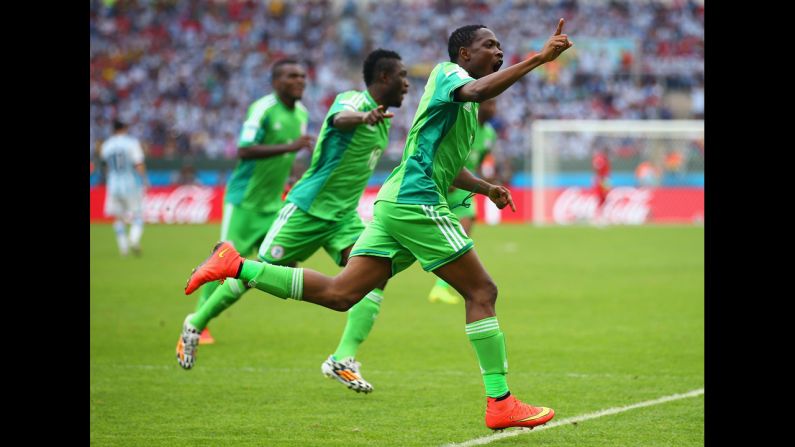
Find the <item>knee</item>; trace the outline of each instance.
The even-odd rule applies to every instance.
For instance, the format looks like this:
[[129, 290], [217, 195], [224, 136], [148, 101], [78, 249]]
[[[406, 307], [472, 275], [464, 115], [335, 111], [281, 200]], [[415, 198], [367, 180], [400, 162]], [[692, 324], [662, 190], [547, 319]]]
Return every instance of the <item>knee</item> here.
[[346, 312], [363, 298], [360, 294], [349, 292], [338, 292], [340, 293], [335, 293], [329, 307], [334, 310], [341, 312]]
[[472, 299], [475, 303], [484, 305], [488, 305], [493, 306], [496, 302], [498, 294], [498, 289], [496, 284], [490, 279], [489, 279], [480, 285], [478, 287], [472, 295]]

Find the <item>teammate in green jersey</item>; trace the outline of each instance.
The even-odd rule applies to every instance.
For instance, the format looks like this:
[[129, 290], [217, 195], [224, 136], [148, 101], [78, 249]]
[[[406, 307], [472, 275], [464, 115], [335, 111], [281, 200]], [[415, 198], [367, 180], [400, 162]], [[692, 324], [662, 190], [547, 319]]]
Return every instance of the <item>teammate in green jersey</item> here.
[[[271, 71], [271, 82], [274, 92], [259, 99], [250, 105], [238, 141], [238, 161], [227, 183], [226, 188], [221, 231], [221, 240], [231, 242], [244, 257], [255, 251], [260, 244], [282, 205], [282, 194], [297, 151], [313, 148], [314, 139], [306, 133], [309, 113], [300, 101], [305, 88], [306, 74], [301, 64], [291, 59], [283, 59], [273, 64]], [[197, 313], [215, 294], [219, 282], [213, 282], [204, 287], [196, 307]], [[208, 344], [214, 341], [206, 326], [200, 338], [200, 343]]]
[[[366, 91], [348, 91], [337, 95], [323, 123], [309, 169], [290, 191], [276, 221], [270, 228], [259, 249], [258, 259], [272, 264], [293, 266], [307, 259], [322, 247], [340, 267], [346, 265], [352, 246], [365, 228], [356, 210], [361, 196], [381, 155], [387, 147], [392, 114], [387, 112], [388, 107], [399, 107], [408, 89], [407, 71], [398, 54], [388, 50], [378, 49], [369, 54], [363, 65], [364, 80], [367, 87]], [[324, 373], [357, 391], [371, 392], [372, 386], [358, 376], [358, 365], [354, 358], [357, 348], [370, 332], [383, 296], [384, 281], [349, 311], [347, 325], [338, 349], [322, 366]], [[240, 280], [228, 279], [196, 313], [188, 316], [185, 325], [195, 333], [241, 297], [248, 287]], [[195, 360], [196, 349], [192, 341], [187, 344], [179, 344], [183, 351], [177, 353], [178, 362], [186, 369], [191, 368]], [[338, 374], [342, 369], [357, 371], [349, 374]]]
[[[491, 183], [497, 183], [495, 173], [485, 173], [482, 168], [484, 161], [490, 154], [496, 143], [497, 137], [496, 131], [488, 121], [496, 114], [496, 99], [491, 99], [480, 103], [478, 114], [478, 127], [475, 133], [475, 139], [469, 156], [466, 160], [465, 168], [479, 177]], [[468, 201], [471, 197], [468, 191], [451, 186], [447, 196], [447, 202], [452, 212], [457, 216], [465, 234], [470, 235], [477, 213], [477, 206], [474, 200]], [[458, 304], [462, 299], [452, 291], [450, 285], [441, 278], [437, 278], [435, 283], [428, 296], [429, 302], [439, 302], [449, 304]]]
[[504, 338], [495, 314], [497, 288], [472, 248], [473, 244], [447, 205], [446, 195], [450, 185], [487, 196], [501, 209], [509, 205], [516, 211], [509, 189], [475, 178], [464, 166], [474, 140], [479, 103], [497, 96], [532, 70], [556, 58], [573, 45], [561, 31], [565, 21], [561, 19], [553, 36], [548, 39], [539, 53], [502, 71], [503, 53], [496, 35], [483, 25], [468, 25], [455, 30], [447, 41], [450, 61], [438, 64], [431, 73], [407, 138], [402, 161], [393, 171], [379, 192], [374, 209], [374, 218], [354, 245], [349, 262], [339, 275], [330, 277], [309, 269], [286, 267], [242, 259], [229, 243], [217, 243], [210, 256], [193, 271], [186, 284], [185, 293], [190, 294], [203, 283], [227, 277], [234, 277], [277, 297], [308, 301], [337, 311], [347, 311], [378, 285], [418, 261], [424, 270], [431, 271], [452, 285], [465, 298], [466, 316], [465, 331], [476, 352], [486, 390], [487, 404], [485, 422], [488, 428], [532, 427], [546, 423], [555, 415], [553, 409], [525, 404], [512, 396], [506, 382], [507, 360]]

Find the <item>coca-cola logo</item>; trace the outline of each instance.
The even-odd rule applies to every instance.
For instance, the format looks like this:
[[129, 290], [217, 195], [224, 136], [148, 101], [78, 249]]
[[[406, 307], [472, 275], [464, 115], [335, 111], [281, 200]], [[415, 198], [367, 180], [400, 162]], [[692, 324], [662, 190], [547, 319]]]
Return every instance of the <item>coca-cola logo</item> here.
[[213, 188], [190, 185], [192, 186], [181, 186], [169, 192], [148, 193], [144, 201], [144, 218], [146, 222], [153, 223], [207, 223], [212, 206], [212, 199], [214, 195]]
[[651, 191], [629, 187], [621, 187], [613, 188], [608, 194], [599, 217], [597, 215], [598, 197], [591, 192], [573, 187], [565, 189], [554, 203], [552, 212], [554, 221], [559, 224], [567, 224], [585, 221], [593, 221], [598, 218], [604, 223], [623, 224], [641, 224], [647, 221], [650, 211]]

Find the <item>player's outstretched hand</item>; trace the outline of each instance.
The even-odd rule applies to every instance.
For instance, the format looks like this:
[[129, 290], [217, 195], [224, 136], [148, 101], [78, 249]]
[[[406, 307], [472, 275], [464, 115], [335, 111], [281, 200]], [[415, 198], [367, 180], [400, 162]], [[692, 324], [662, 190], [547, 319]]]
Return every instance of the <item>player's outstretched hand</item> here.
[[568, 36], [566, 34], [562, 34], [562, 31], [565, 21], [562, 17], [559, 21], [555, 34], [548, 39], [540, 53], [541, 58], [545, 62], [549, 62], [555, 59], [566, 50], [574, 45], [574, 43], [568, 40]]
[[383, 105], [379, 105], [377, 108], [372, 110], [365, 115], [363, 119], [363, 122], [370, 125], [373, 125], [381, 121], [386, 118], [390, 118], [394, 117], [394, 114], [390, 112], [384, 112], [384, 108]]
[[509, 204], [513, 212], [516, 212], [516, 208], [511, 195], [510, 191], [504, 186], [492, 185], [488, 192], [488, 196], [491, 201], [500, 209], [504, 208]]

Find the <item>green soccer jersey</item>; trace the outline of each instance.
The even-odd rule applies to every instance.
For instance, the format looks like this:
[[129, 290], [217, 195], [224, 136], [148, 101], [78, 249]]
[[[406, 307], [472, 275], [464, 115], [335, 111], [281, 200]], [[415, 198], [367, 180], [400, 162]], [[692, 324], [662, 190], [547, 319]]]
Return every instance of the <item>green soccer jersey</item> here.
[[342, 111], [370, 112], [378, 106], [367, 91], [348, 91], [338, 95], [326, 116], [313, 155], [310, 167], [292, 189], [287, 197], [289, 201], [308, 214], [325, 220], [336, 220], [356, 210], [360, 197], [363, 192], [379, 158], [387, 146], [391, 119], [385, 119], [374, 125], [361, 124], [348, 131], [344, 131], [332, 126], [333, 116]]
[[473, 173], [473, 174], [478, 175], [479, 168], [487, 154], [491, 152], [497, 139], [497, 135], [495, 130], [489, 122], [485, 122], [482, 126], [479, 126], [476, 132], [472, 149], [466, 162], [465, 167]]
[[451, 62], [444, 62], [437, 65], [430, 75], [407, 138], [401, 163], [392, 171], [379, 192], [376, 201], [385, 201], [398, 203], [434, 205], [446, 203], [447, 190], [466, 162], [473, 142], [478, 124], [477, 117], [479, 104], [474, 102], [454, 102], [454, 91], [463, 85], [474, 80], [463, 68]]
[[[225, 201], [243, 208], [264, 213], [277, 212], [282, 206], [281, 197], [295, 157], [295, 151], [259, 159], [240, 159], [227, 182]], [[269, 94], [256, 101], [250, 106], [238, 140], [238, 146], [290, 144], [306, 132], [308, 121], [308, 110], [297, 100], [292, 110], [286, 107], [275, 94]]]

